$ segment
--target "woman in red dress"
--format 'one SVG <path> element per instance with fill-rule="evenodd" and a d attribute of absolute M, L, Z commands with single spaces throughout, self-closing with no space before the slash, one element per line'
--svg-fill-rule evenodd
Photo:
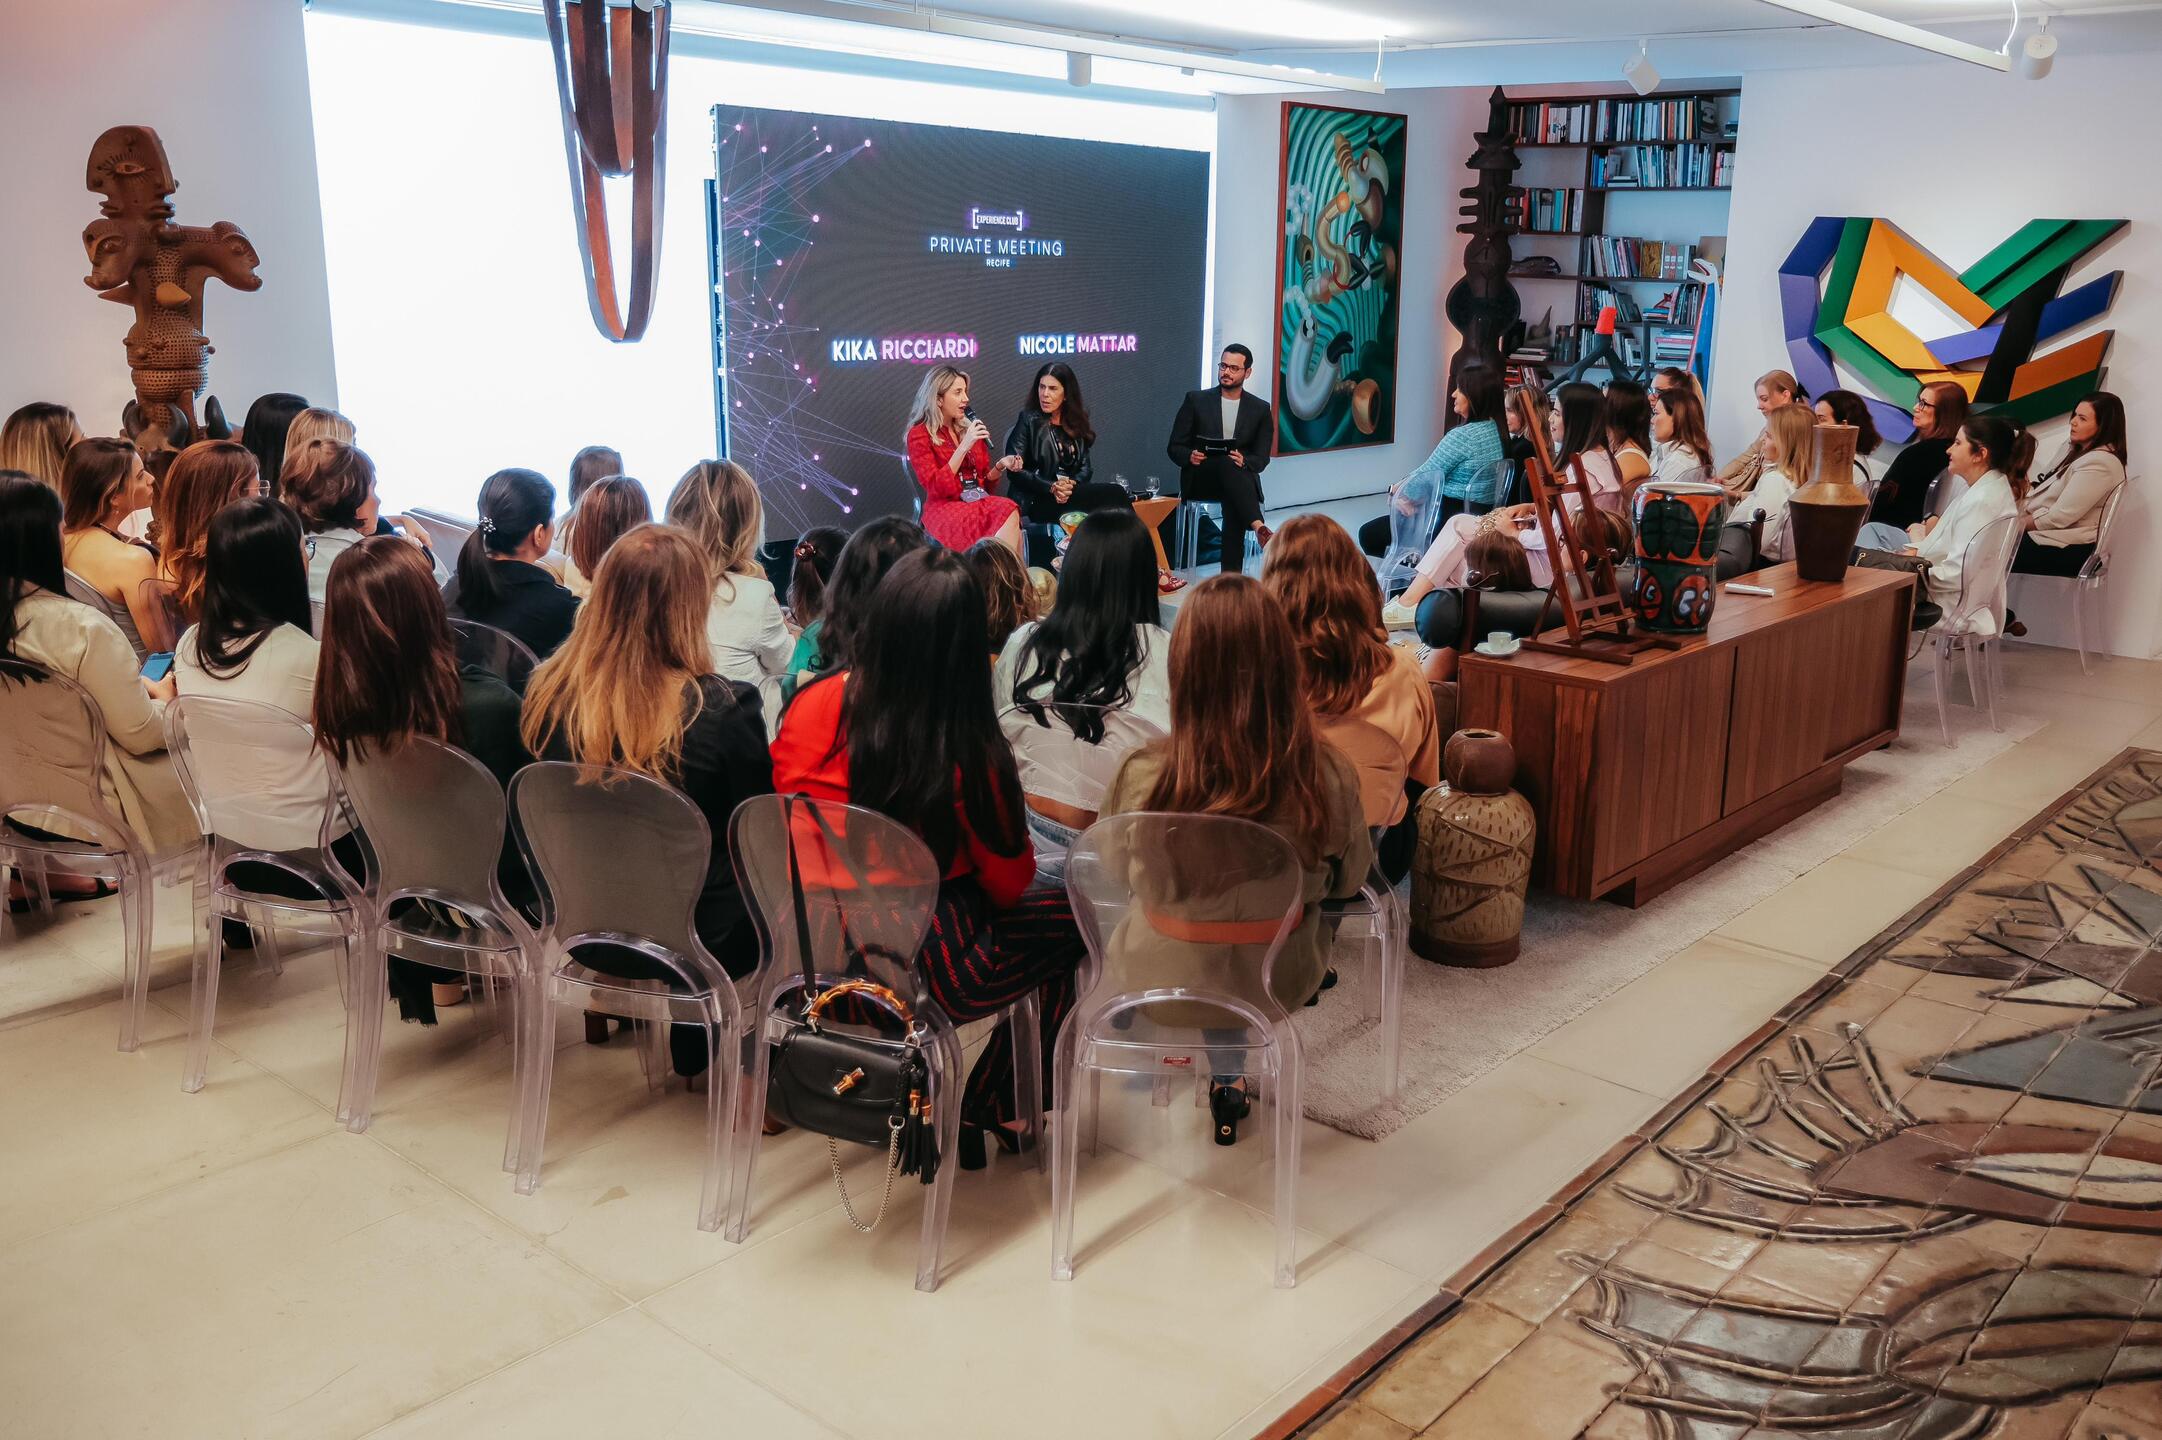
<path fill-rule="evenodd" d="M 961 551 L 982 538 L 995 537 L 1018 555 L 1023 555 L 1019 508 L 1014 500 L 991 489 L 1005 474 L 1021 466 L 1021 456 L 991 460 L 986 425 L 966 413 L 969 405 L 969 376 L 951 365 L 939 365 L 927 372 L 914 401 L 914 419 L 905 436 L 911 471 L 924 492 L 922 524 L 931 537 L 950 548 Z"/>

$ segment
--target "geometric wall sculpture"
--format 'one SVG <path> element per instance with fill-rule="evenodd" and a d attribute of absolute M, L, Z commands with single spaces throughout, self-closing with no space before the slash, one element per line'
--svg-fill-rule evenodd
<path fill-rule="evenodd" d="M 1909 411 L 1923 384 L 1947 380 L 1962 387 L 1977 412 L 1997 412 L 2028 425 L 2069 412 L 2082 395 L 2100 386 L 2113 331 L 2104 330 L 2037 355 L 2037 347 L 2106 313 L 2123 275 L 2118 270 L 2060 294 L 2066 275 L 2083 257 L 2126 225 L 2124 220 L 2033 220 L 1966 269 L 1956 273 L 1886 219 L 1820 216 L 1811 222 L 1778 270 L 1785 341 L 1799 382 L 1814 395 L 1840 385 L 1836 365 L 1861 381 L 1880 432 L 1896 444 L 1913 437 Z M 1918 336 L 1888 313 L 1901 277 L 1927 291 L 1968 327 L 1933 340 Z"/>

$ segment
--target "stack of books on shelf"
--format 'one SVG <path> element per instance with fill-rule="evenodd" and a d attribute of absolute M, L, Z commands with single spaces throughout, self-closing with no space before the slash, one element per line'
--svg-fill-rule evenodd
<path fill-rule="evenodd" d="M 1509 106 L 1508 121 L 1511 138 L 1523 144 L 1606 144 L 1636 142 L 1671 142 L 1710 139 L 1720 134 L 1714 101 L 1702 95 L 1659 100 L 1627 101 L 1609 99 L 1577 102 L 1522 102 Z"/>
<path fill-rule="evenodd" d="M 1690 266 L 1697 254 L 1696 247 L 1676 242 L 1665 242 L 1607 235 L 1592 235 L 1584 238 L 1581 250 L 1579 273 L 1594 277 L 1684 280 L 1689 276 Z"/>
<path fill-rule="evenodd" d="M 1701 144 L 1674 146 L 1622 146 L 1592 156 L 1591 184 L 1611 188 L 1701 188 L 1730 185 L 1732 152 Z"/>
<path fill-rule="evenodd" d="M 1526 187 L 1516 201 L 1515 229 L 1523 233 L 1567 233 L 1583 229 L 1584 189 Z"/>

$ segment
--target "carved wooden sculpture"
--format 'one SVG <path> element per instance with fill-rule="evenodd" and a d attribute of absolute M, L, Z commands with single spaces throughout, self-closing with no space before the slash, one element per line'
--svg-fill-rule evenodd
<path fill-rule="evenodd" d="M 601 334 L 618 343 L 641 339 L 651 317 L 661 241 L 666 130 L 666 76 L 670 28 L 669 0 L 541 0 L 554 62 L 574 213 L 592 316 Z M 627 309 L 620 309 L 603 182 L 604 177 L 629 177 L 632 183 L 630 282 Z"/>
<path fill-rule="evenodd" d="M 1519 161 L 1512 145 L 1505 92 L 1498 85 L 1490 95 L 1487 127 L 1474 135 L 1479 147 L 1467 163 L 1477 176 L 1475 183 L 1458 191 L 1466 203 L 1459 212 L 1468 218 L 1455 229 L 1469 236 L 1464 253 L 1465 274 L 1446 297 L 1445 312 L 1463 339 L 1448 368 L 1451 389 L 1464 366 L 1482 362 L 1501 372 L 1504 361 L 1502 338 L 1521 318 L 1521 301 L 1507 275 L 1511 261 L 1510 232 L 1513 201 L 1522 192 L 1511 183 Z"/>
<path fill-rule="evenodd" d="M 175 226 L 171 194 L 178 188 L 160 138 L 147 126 L 120 126 L 107 130 L 94 144 L 87 166 L 86 188 L 101 195 L 101 218 L 87 226 L 82 237 L 92 268 L 85 282 L 105 299 L 132 306 L 137 319 L 124 339 L 137 399 L 127 426 L 131 433 L 162 434 L 183 445 L 196 429 L 195 399 L 207 386 L 207 357 L 213 351 L 201 329 L 204 288 L 211 277 L 245 293 L 261 288 L 256 250 L 237 226 L 222 220 L 207 228 Z"/>

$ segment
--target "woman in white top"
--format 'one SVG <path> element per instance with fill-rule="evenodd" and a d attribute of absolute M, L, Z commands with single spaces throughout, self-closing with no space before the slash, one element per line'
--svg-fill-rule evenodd
<path fill-rule="evenodd" d="M 1715 467 L 1702 403 L 1691 389 L 1675 386 L 1654 391 L 1651 398 L 1654 447 L 1654 470 L 1656 478 L 1664 482 L 1699 482 L 1709 480 Z"/>
<path fill-rule="evenodd" d="M 1723 467 L 1716 477 L 1729 491 L 1730 495 L 1738 495 L 1750 489 L 1764 462 L 1761 449 L 1767 432 L 1760 432 L 1759 436 Z M 1755 382 L 1754 393 L 1757 410 L 1768 419 L 1771 413 L 1797 401 L 1800 384 L 1790 372 L 1776 369 L 1765 373 Z"/>
<path fill-rule="evenodd" d="M 724 459 L 696 462 L 682 477 L 669 499 L 664 521 L 691 534 L 708 558 L 716 591 L 708 616 L 707 633 L 712 652 L 713 672 L 727 679 L 756 686 L 785 671 L 796 644 L 771 584 L 757 558 L 763 539 L 762 503 L 754 480 L 740 466 Z"/>
<path fill-rule="evenodd" d="M 1788 529 L 1788 502 L 1799 487 L 1809 482 L 1814 464 L 1814 413 L 1809 407 L 1795 403 L 1769 413 L 1758 451 L 1763 464 L 1751 489 L 1732 502 L 1726 524 L 1748 525 L 1761 514 L 1764 525 L 1757 544 L 1758 555 L 1767 563 L 1780 563 L 1789 558 Z"/>
<path fill-rule="evenodd" d="M 1964 490 L 1939 516 L 1926 519 L 1908 528 L 1911 542 L 1900 552 L 1929 561 L 1925 597 L 1946 610 L 1948 621 L 1963 621 L 1950 613 L 1959 601 L 1969 545 L 1990 523 L 2018 515 L 2027 489 L 2027 474 L 2034 448 L 2033 438 L 2022 426 L 1995 415 L 1969 416 L 1949 446 L 1948 463 L 1951 472 L 1967 483 Z M 1989 607 L 1963 618 L 1964 633 L 1987 637 L 1996 633 L 1996 618 Z M 1865 544 L 1887 528 L 1879 523 L 1864 528 Z"/>
<path fill-rule="evenodd" d="M 148 545 L 123 537 L 121 522 L 150 502 L 153 481 L 132 444 L 120 439 L 93 438 L 78 441 L 68 451 L 61 487 L 63 501 L 63 558 L 66 569 L 98 592 L 138 652 L 141 637 L 158 633 L 159 618 L 139 587 L 157 574 L 157 555 Z"/>
<path fill-rule="evenodd" d="M 27 662 L 77 682 L 98 705 L 107 731 L 103 791 L 152 855 L 168 855 L 198 839 L 192 815 L 165 749 L 161 710 L 174 691 L 171 677 L 153 683 L 142 679 L 134 650 L 111 619 L 65 595 L 60 530 L 62 507 L 57 491 L 22 472 L 0 471 L 0 685 L 20 683 L 14 662 Z"/>
<path fill-rule="evenodd" d="M 1021 624 L 1006 643 L 994 667 L 993 705 L 1001 714 L 1013 706 L 1064 702 L 1124 710 L 1164 732 L 1170 727 L 1169 638 L 1156 622 L 1160 614 L 1155 554 L 1146 525 L 1129 509 L 1091 511 L 1073 533 L 1052 610 L 1043 620 Z M 1032 723 L 1012 716 L 1003 724 Z"/>
<path fill-rule="evenodd" d="M 1636 489 L 1655 472 L 1652 458 L 1653 430 L 1651 400 L 1645 387 L 1632 380 L 1615 379 L 1606 388 L 1604 399 L 1605 449 L 1614 464 L 1623 513 L 1629 512 Z"/>

